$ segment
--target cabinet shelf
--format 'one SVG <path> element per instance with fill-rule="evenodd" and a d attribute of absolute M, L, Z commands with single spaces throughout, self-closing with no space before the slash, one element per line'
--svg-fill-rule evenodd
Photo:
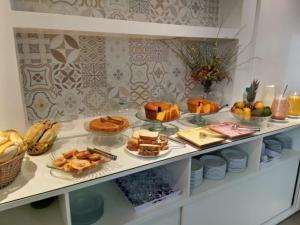
<path fill-rule="evenodd" d="M 104 225 L 108 224 L 121 225 L 126 225 L 138 223 L 150 219 L 155 215 L 155 216 L 180 208 L 185 203 L 184 198 L 182 195 L 162 202 L 155 206 L 145 210 L 141 212 L 135 212 L 134 208 L 129 202 L 124 195 L 118 188 L 116 184 L 112 181 L 101 184 L 97 187 L 97 191 L 102 195 L 104 202 L 104 213 L 102 217 L 96 222 L 92 225 Z"/>
<path fill-rule="evenodd" d="M 79 33 L 96 33 L 108 35 L 133 36 L 145 36 L 155 38 L 170 38 L 175 37 L 198 38 L 216 38 L 220 28 L 214 27 L 193 26 L 183 25 L 165 24 L 142 22 L 123 20 L 119 20 L 103 18 L 97 18 L 67 15 L 54 14 L 30 12 L 18 11 L 11 11 L 11 18 L 13 28 L 22 28 L 32 30 L 46 30 L 47 32 L 68 31 Z M 220 31 L 219 38 L 234 39 L 239 29 L 230 28 L 222 28 Z"/>
<path fill-rule="evenodd" d="M 191 197 L 198 197 L 203 196 L 207 194 L 211 194 L 215 192 L 228 187 L 237 183 L 238 182 L 242 181 L 243 179 L 247 179 L 256 173 L 251 169 L 247 168 L 245 171 L 238 173 L 226 173 L 226 175 L 224 179 L 220 180 L 210 180 L 204 179 L 203 183 L 197 188 L 196 187 L 193 191 L 192 189 Z"/>
<path fill-rule="evenodd" d="M 67 225 L 64 221 L 59 205 L 59 201 L 56 199 L 49 207 L 42 209 L 33 209 L 29 204 L 8 210 L 4 211 L 0 213 L 1 223 L 2 224 L 24 225 L 22 224 L 38 225 L 42 224 L 45 225 L 52 225 L 54 224 Z"/>
<path fill-rule="evenodd" d="M 300 155 L 300 151 L 299 151 L 292 149 L 283 149 L 282 156 L 280 159 L 276 159 L 267 163 L 261 164 L 260 163 L 260 167 L 261 171 L 267 170 L 271 168 L 273 168 L 289 161 L 292 160 L 298 159 L 299 161 Z"/>

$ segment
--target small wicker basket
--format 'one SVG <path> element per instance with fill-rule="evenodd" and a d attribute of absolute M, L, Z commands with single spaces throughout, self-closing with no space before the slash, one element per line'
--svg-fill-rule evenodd
<path fill-rule="evenodd" d="M 25 153 L 26 152 L 22 152 L 22 153 L 18 155 L 12 159 L 7 162 L 0 164 L 0 189 L 5 187 L 12 183 L 15 179 L 19 173 L 21 169 L 22 164 Z"/>

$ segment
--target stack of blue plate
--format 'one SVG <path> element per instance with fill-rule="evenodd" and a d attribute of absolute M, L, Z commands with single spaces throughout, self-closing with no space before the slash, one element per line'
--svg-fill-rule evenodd
<path fill-rule="evenodd" d="M 239 150 L 235 149 L 225 149 L 221 151 L 221 155 L 227 162 L 227 171 L 230 172 L 241 172 L 246 169 L 247 165 L 247 154 Z"/>
<path fill-rule="evenodd" d="M 277 134 L 279 135 L 275 135 L 274 138 L 276 140 L 280 142 L 282 147 L 282 148 L 287 149 L 292 149 L 293 142 L 291 137 L 285 134 Z"/>
<path fill-rule="evenodd" d="M 281 153 L 282 151 L 282 146 L 280 142 L 274 139 L 264 139 L 264 142 L 266 146 L 266 148 L 276 152 Z"/>
<path fill-rule="evenodd" d="M 220 180 L 224 178 L 226 174 L 226 162 L 222 157 L 214 155 L 206 155 L 202 157 L 201 157 L 200 161 L 203 163 L 204 171 L 204 178 L 207 179 L 216 180 Z"/>
<path fill-rule="evenodd" d="M 191 189 L 193 189 L 201 185 L 201 184 L 203 180 L 203 165 L 201 161 L 196 159 L 192 159 L 191 178 Z"/>

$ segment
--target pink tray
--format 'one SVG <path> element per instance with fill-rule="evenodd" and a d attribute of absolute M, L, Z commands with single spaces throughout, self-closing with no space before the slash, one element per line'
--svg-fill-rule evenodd
<path fill-rule="evenodd" d="M 242 130 L 235 128 L 234 127 L 235 123 L 229 122 L 224 122 L 226 123 L 213 124 L 208 126 L 208 128 L 227 137 L 231 139 L 237 138 L 250 135 L 255 133 L 257 131 L 251 130 L 251 128 L 248 129 L 250 130 Z M 244 127 L 242 128 L 248 128 L 246 127 L 242 126 Z"/>

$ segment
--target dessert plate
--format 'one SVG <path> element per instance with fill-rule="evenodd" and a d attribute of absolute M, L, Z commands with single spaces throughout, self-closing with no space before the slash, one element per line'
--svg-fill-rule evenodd
<path fill-rule="evenodd" d="M 49 159 L 47 163 L 47 167 L 50 168 L 50 173 L 53 177 L 62 179 L 66 180 L 77 181 L 84 181 L 98 178 L 106 175 L 113 172 L 116 169 L 121 167 L 116 163 L 111 161 L 106 163 L 102 163 L 102 164 L 96 167 L 82 172 L 78 174 L 76 173 L 72 173 L 66 172 L 60 169 L 55 167 L 52 162 L 57 157 L 61 156 L 62 155 L 56 152 L 54 152 L 49 155 Z"/>
<path fill-rule="evenodd" d="M 130 123 L 129 126 L 121 130 L 112 132 L 98 131 L 91 130 L 89 124 L 90 124 L 90 120 L 84 122 L 84 129 L 88 132 L 96 135 L 103 136 L 112 136 L 121 134 L 128 130 L 130 126 Z"/>
<path fill-rule="evenodd" d="M 132 155 L 137 156 L 135 157 L 148 158 L 155 158 L 167 155 L 168 154 L 172 151 L 172 148 L 170 147 L 166 150 L 161 150 L 158 155 L 154 156 L 148 156 L 140 155 L 139 156 L 138 151 L 133 151 L 129 150 L 126 146 L 125 149 L 125 151 Z"/>

